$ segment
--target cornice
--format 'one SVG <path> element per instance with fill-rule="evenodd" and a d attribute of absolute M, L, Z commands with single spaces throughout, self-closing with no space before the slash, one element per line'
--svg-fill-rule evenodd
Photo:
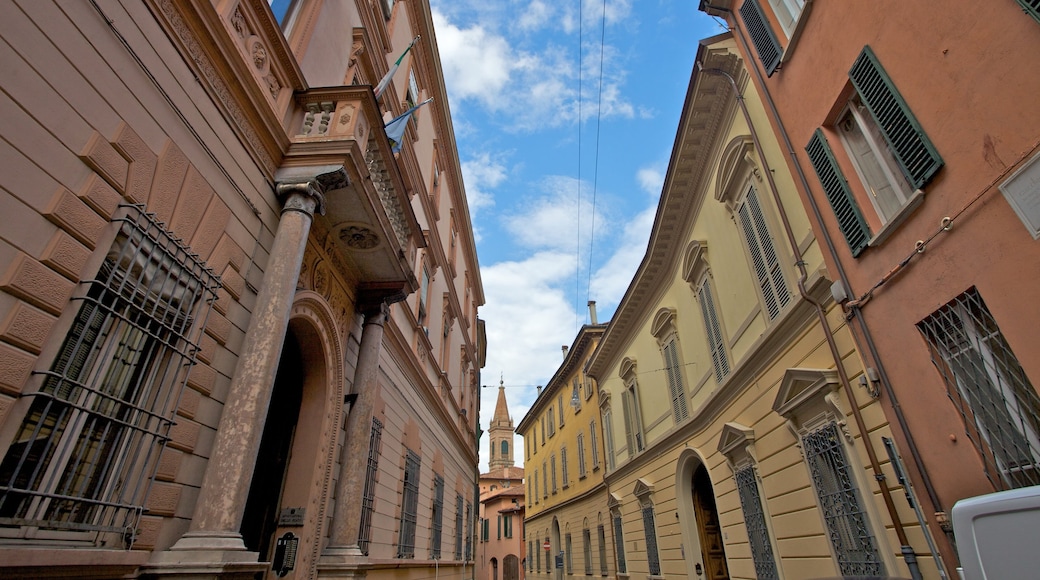
<path fill-rule="evenodd" d="M 700 74 L 696 68 L 692 74 L 647 251 L 588 366 L 588 373 L 599 381 L 632 340 L 636 331 L 657 305 L 655 298 L 666 290 L 680 262 L 676 257 L 681 255 L 690 228 L 706 195 L 706 183 L 711 174 L 710 162 L 722 136 L 725 120 L 733 118 L 736 106 L 727 81 L 717 75 Z M 703 44 L 698 51 L 697 59 L 705 68 L 720 69 L 735 75 L 742 67 L 740 57 L 729 52 L 708 50 Z"/>
<path fill-rule="evenodd" d="M 552 504 L 538 511 L 538 513 L 524 519 L 525 525 L 529 522 L 536 520 L 541 517 L 552 517 L 559 511 L 572 505 L 583 501 L 596 494 L 601 492 L 605 495 L 607 491 L 606 482 L 601 480 L 597 482 L 595 486 L 577 495 Z M 532 506 L 525 506 L 525 509 L 530 510 Z M 541 502 L 544 504 L 549 502 Z"/>

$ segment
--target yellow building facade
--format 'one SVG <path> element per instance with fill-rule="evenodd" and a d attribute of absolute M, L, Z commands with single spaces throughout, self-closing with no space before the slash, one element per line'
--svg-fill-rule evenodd
<path fill-rule="evenodd" d="M 560 579 L 564 576 L 605 576 L 614 574 L 613 543 L 608 519 L 606 488 L 603 479 L 605 460 L 595 384 L 584 372 L 584 366 L 592 354 L 606 326 L 595 322 L 594 305 L 589 305 L 593 308 L 592 323 L 583 326 L 570 348 L 565 350 L 564 361 L 516 429 L 525 441 L 526 507 L 524 540 L 527 548 L 526 577 Z"/>
<path fill-rule="evenodd" d="M 841 312 L 829 293 L 831 282 L 778 143 L 729 33 L 701 41 L 647 253 L 586 369 L 599 386 L 606 453 L 607 519 L 615 539 L 617 577 L 762 578 L 806 578 L 845 575 L 911 575 L 900 553 L 915 552 L 927 578 L 937 574 L 911 507 L 889 490 L 897 484 L 880 438 L 891 436 L 871 381 L 859 382 L 865 371 Z M 554 446 L 551 438 L 530 461 L 539 467 Z M 531 529 L 545 528 L 534 512 Z"/>

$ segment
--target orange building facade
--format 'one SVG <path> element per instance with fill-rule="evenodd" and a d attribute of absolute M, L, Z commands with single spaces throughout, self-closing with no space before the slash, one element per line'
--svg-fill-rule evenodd
<path fill-rule="evenodd" d="M 1040 87 L 1033 56 L 1040 50 L 1040 15 L 1036 1 L 994 0 L 980 14 L 978 2 L 948 1 L 940 11 L 930 2 L 865 3 L 800 0 L 701 0 L 699 9 L 726 20 L 733 31 L 782 143 L 833 280 L 832 295 L 842 305 L 868 370 L 862 382 L 882 402 L 932 539 L 950 571 L 957 558 L 947 515 L 955 502 L 963 498 L 1040 483 L 1040 350 L 1037 278 L 1040 274 L 1040 110 L 1033 104 Z M 900 483 L 891 461 L 885 468 L 890 487 Z M 886 441 L 873 441 L 881 456 L 886 457 Z"/>

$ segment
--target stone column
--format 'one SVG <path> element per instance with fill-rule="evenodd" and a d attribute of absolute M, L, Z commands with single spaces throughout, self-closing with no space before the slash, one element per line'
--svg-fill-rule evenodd
<path fill-rule="evenodd" d="M 356 397 L 346 421 L 346 438 L 341 452 L 340 463 L 341 468 L 337 481 L 335 495 L 336 500 L 329 545 L 324 551 L 323 560 L 334 559 L 338 556 L 360 557 L 359 538 L 362 502 L 371 432 L 374 394 L 378 386 L 378 371 L 381 352 L 384 325 L 390 310 L 384 301 L 375 308 L 366 310 L 353 386 Z"/>
<path fill-rule="evenodd" d="M 292 169 L 278 174 L 276 190 L 283 207 L 264 275 L 225 403 L 214 443 L 188 532 L 166 554 L 164 561 L 255 562 L 258 554 L 247 551 L 239 531 L 248 494 L 292 305 L 309 231 L 315 211 L 324 214 L 325 192 L 347 186 L 347 177 L 342 165 Z M 196 552 L 193 557 L 183 551 Z"/>

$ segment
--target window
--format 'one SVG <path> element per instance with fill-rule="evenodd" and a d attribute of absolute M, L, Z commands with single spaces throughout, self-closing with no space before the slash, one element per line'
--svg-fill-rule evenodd
<path fill-rule="evenodd" d="M 391 18 L 393 7 L 395 3 L 395 0 L 382 0 L 381 5 L 385 19 L 388 20 Z"/>
<path fill-rule="evenodd" d="M 576 415 L 581 409 L 581 404 L 582 398 L 580 393 L 579 380 L 576 376 L 572 383 L 572 394 L 570 404 L 574 410 Z"/>
<path fill-rule="evenodd" d="M 427 311 L 428 297 L 430 286 L 430 279 L 429 268 L 424 262 L 421 268 L 421 279 L 419 295 L 419 303 L 417 315 L 417 322 L 424 332 L 428 333 L 427 322 Z"/>
<path fill-rule="evenodd" d="M 473 534 L 472 527 L 472 503 L 467 501 L 465 515 L 466 519 L 465 558 L 467 561 L 472 560 L 473 551 L 472 550 Z"/>
<path fill-rule="evenodd" d="M 543 499 L 547 499 L 549 494 L 548 477 L 548 473 L 547 462 L 543 461 L 542 471 L 543 479 L 542 483 L 543 485 Z M 554 464 L 553 462 L 555 472 L 555 459 L 553 458 Z M 555 492 L 555 482 L 554 484 L 554 494 Z M 555 481 L 555 474 L 554 476 L 554 483 Z"/>
<path fill-rule="evenodd" d="M 543 416 L 540 420 L 541 434 L 541 439 L 542 437 L 541 443 L 544 447 L 547 437 L 546 436 L 546 430 L 545 417 Z"/>
<path fill-rule="evenodd" d="M 766 313 L 769 320 L 774 320 L 791 301 L 791 295 L 788 289 L 773 240 L 770 234 L 762 208 L 757 197 L 757 192 L 752 184 L 748 184 L 743 203 L 736 211 L 740 228 L 743 233 L 752 261 L 753 268 L 764 303 Z"/>
<path fill-rule="evenodd" d="M 533 485 L 534 503 L 537 504 L 538 502 L 538 472 L 536 469 L 534 472 L 534 476 L 532 479 Z"/>
<path fill-rule="evenodd" d="M 703 318 L 713 365 L 714 373 L 717 384 L 721 384 L 724 379 L 728 376 L 731 371 L 726 346 L 721 327 L 709 278 L 705 277 L 697 292 L 697 296 Z"/>
<path fill-rule="evenodd" d="M 843 145 L 848 153 L 858 174 L 866 189 L 870 200 L 876 212 L 883 223 L 892 220 L 909 201 L 913 192 L 890 150 L 885 146 L 880 129 L 869 114 L 860 98 L 855 96 L 839 117 L 836 128 Z"/>
<path fill-rule="evenodd" d="M 503 533 L 505 538 L 510 539 L 513 537 L 512 516 L 511 514 L 507 514 L 502 516 Z"/>
<path fill-rule="evenodd" d="M 406 456 L 403 486 L 400 524 L 397 555 L 398 558 L 413 558 L 418 498 L 418 490 L 420 463 L 420 457 L 411 450 L 406 449 Z"/>
<path fill-rule="evenodd" d="M 439 560 L 441 556 L 442 523 L 443 513 L 444 479 L 439 475 L 435 475 L 433 505 L 431 517 L 431 559 Z"/>
<path fill-rule="evenodd" d="M 688 412 L 686 400 L 686 393 L 682 377 L 677 342 L 674 335 L 662 349 L 664 359 L 670 394 L 672 401 L 673 414 L 676 424 L 688 418 Z"/>
<path fill-rule="evenodd" d="M 585 479 L 587 472 L 586 468 L 584 434 L 582 432 L 577 435 L 577 451 L 578 459 L 579 479 Z"/>
<path fill-rule="evenodd" d="M 461 561 L 462 557 L 463 539 L 462 541 L 463 529 L 463 498 L 461 494 L 457 494 L 456 505 L 455 532 L 455 542 L 454 557 L 456 561 Z"/>
<path fill-rule="evenodd" d="M 556 428 L 555 423 L 555 410 L 551 405 L 548 410 L 548 417 L 547 421 L 549 438 L 555 435 Z"/>
<path fill-rule="evenodd" d="M 552 493 L 555 494 L 558 492 L 557 477 L 557 471 L 556 456 L 557 455 L 553 454 L 550 461 L 551 469 Z"/>
<path fill-rule="evenodd" d="M 856 93 L 838 119 L 836 129 L 882 223 L 892 222 L 913 200 L 913 191 L 922 189 L 943 166 L 943 161 L 872 50 L 866 46 L 850 69 L 849 78 Z M 851 210 L 847 206 L 857 206 L 846 186 L 834 182 L 835 178 L 845 179 L 822 135 L 817 133 L 810 142 L 806 149 L 835 211 L 847 240 L 856 237 L 854 218 L 841 216 Z M 854 256 L 863 249 L 850 242 Z"/>
<path fill-rule="evenodd" d="M 661 571 L 660 560 L 657 543 L 655 520 L 653 504 L 648 501 L 643 501 L 641 507 L 641 511 L 644 528 L 645 542 L 650 576 L 661 576 Z"/>
<path fill-rule="evenodd" d="M 849 469 L 849 465 L 837 425 L 831 422 L 823 427 L 802 437 L 804 453 L 842 575 L 857 576 L 884 576 L 885 571 L 857 489 Z"/>
<path fill-rule="evenodd" d="M 533 551 L 535 558 L 537 568 L 537 572 L 541 572 L 542 568 L 541 563 L 541 551 L 538 546 L 536 540 L 533 544 L 534 549 Z"/>
<path fill-rule="evenodd" d="M 117 219 L 118 232 L 95 279 L 84 282 L 85 294 L 76 298 L 78 311 L 57 355 L 44 375 L 39 390 L 22 393 L 32 401 L 0 465 L 0 525 L 21 525 L 44 530 L 115 532 L 121 545 L 123 533 L 135 528 L 176 410 L 208 311 L 220 284 L 210 270 L 149 215 L 130 205 L 125 216 Z"/>
<path fill-rule="evenodd" d="M 406 96 L 406 102 L 409 108 L 414 107 L 419 101 L 419 91 L 416 80 L 414 69 L 409 71 L 408 80 L 408 88 Z M 414 113 L 412 118 L 415 118 Z"/>
<path fill-rule="evenodd" d="M 1010 489 L 1040 484 L 1040 399 L 977 290 L 972 288 L 935 312 L 917 325 L 929 344 L 933 362 L 944 378 L 949 396 L 964 420 L 967 433 L 984 461 L 987 475 L 998 489 Z"/>
<path fill-rule="evenodd" d="M 615 449 L 613 428 L 612 413 L 609 408 L 603 411 L 603 422 L 607 468 L 611 470 L 615 469 Z"/>
<path fill-rule="evenodd" d="M 572 559 L 572 538 L 571 533 L 567 532 L 565 535 L 565 560 L 566 572 L 568 575 L 573 574 Z"/>
<path fill-rule="evenodd" d="M 785 34 L 789 38 L 792 36 L 799 18 L 804 7 L 805 0 L 769 0 L 770 5 Z"/>
<path fill-rule="evenodd" d="M 755 47 L 767 76 L 770 76 L 779 68 L 783 51 L 762 9 L 757 0 L 744 0 L 739 11 L 747 30 L 752 43 Z"/>
<path fill-rule="evenodd" d="M 634 454 L 643 450 L 644 446 L 642 424 L 641 416 L 638 397 L 635 381 L 631 381 L 622 393 L 622 407 L 624 418 L 626 440 L 629 456 L 633 456 Z"/>
<path fill-rule="evenodd" d="M 502 458 L 508 458 L 509 452 L 509 445 L 508 441 L 504 440 L 500 443 L 501 453 Z"/>
<path fill-rule="evenodd" d="M 562 483 L 564 488 L 567 488 L 569 485 L 568 464 L 567 457 L 567 451 L 566 447 L 562 447 L 560 451 Z"/>
<path fill-rule="evenodd" d="M 592 575 L 592 558 L 591 535 L 587 522 L 582 532 L 583 540 L 583 551 L 584 569 L 585 575 L 590 576 Z"/>
<path fill-rule="evenodd" d="M 564 404 L 564 398 L 561 393 L 558 397 L 559 420 L 559 426 L 562 428 L 564 425 L 564 418 L 565 414 L 564 409 L 565 409 Z"/>
<path fill-rule="evenodd" d="M 590 449 L 592 457 L 592 461 L 593 471 L 599 468 L 599 457 L 597 435 L 597 427 L 594 420 L 590 422 Z"/>
<path fill-rule="evenodd" d="M 606 547 L 605 528 L 602 524 L 597 526 L 597 531 L 599 547 L 600 570 L 601 576 L 607 576 L 608 570 Z"/>
<path fill-rule="evenodd" d="M 496 539 L 500 540 L 502 537 L 502 516 L 498 515 L 496 519 Z M 488 534 L 485 531 L 485 538 Z"/>
<path fill-rule="evenodd" d="M 1030 15 L 1040 23 L 1040 1 L 1036 0 L 1016 0 L 1022 7 L 1023 11 Z"/>
<path fill-rule="evenodd" d="M 627 568 L 625 558 L 624 538 L 623 533 L 622 517 L 619 509 L 616 508 L 611 511 L 611 517 L 613 524 L 617 565 L 617 572 L 620 574 L 627 574 Z"/>
<path fill-rule="evenodd" d="M 753 465 L 747 465 L 738 470 L 734 474 L 750 545 L 757 578 L 761 580 L 778 579 L 778 574 L 770 537 L 759 489 L 757 474 Z"/>
<path fill-rule="evenodd" d="M 370 442 L 362 500 L 359 539 L 359 547 L 362 553 L 367 555 L 371 536 L 371 529 L 374 511 L 374 505 L 380 450 L 381 436 L 383 425 L 378 419 L 373 419 L 370 437 Z"/>

